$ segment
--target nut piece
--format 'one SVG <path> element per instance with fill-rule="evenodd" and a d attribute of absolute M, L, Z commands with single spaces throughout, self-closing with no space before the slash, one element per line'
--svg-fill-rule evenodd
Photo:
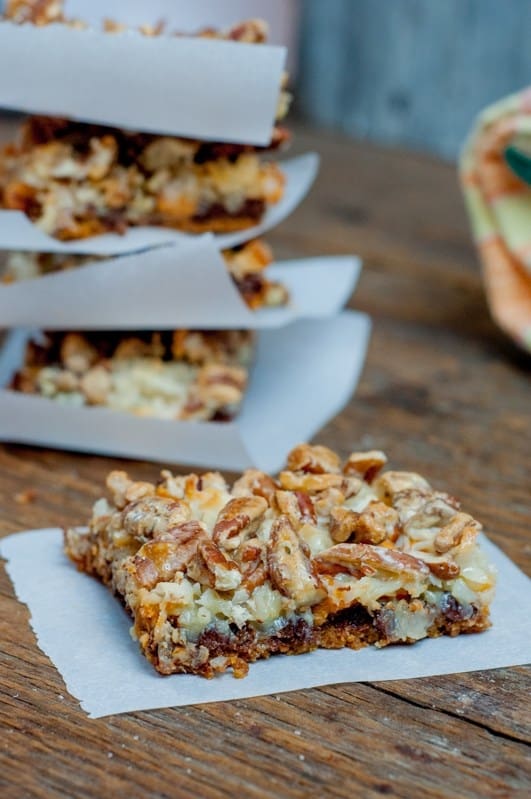
<path fill-rule="evenodd" d="M 200 544 L 199 549 L 199 554 L 203 560 L 205 566 L 212 577 L 212 584 L 215 589 L 222 591 L 226 591 L 235 590 L 241 583 L 242 579 L 242 575 L 236 563 L 225 555 L 214 542 L 208 540 Z"/>
<path fill-rule="evenodd" d="M 284 471 L 279 474 L 279 481 L 282 488 L 291 491 L 302 491 L 307 493 L 311 493 L 325 490 L 331 488 L 341 488 L 344 481 L 341 474 L 317 473 L 319 474 Z"/>
<path fill-rule="evenodd" d="M 275 492 L 275 499 L 281 514 L 285 514 L 296 531 L 302 524 L 306 523 L 315 524 L 317 520 L 314 506 L 312 500 L 306 493 L 297 491 L 293 492 L 280 490 Z"/>
<path fill-rule="evenodd" d="M 154 587 L 158 582 L 171 580 L 177 572 L 183 571 L 196 552 L 199 542 L 198 537 L 193 537 L 184 545 L 175 542 L 159 541 L 149 541 L 142 546 L 132 560 L 135 576 L 141 586 L 150 589 Z"/>
<path fill-rule="evenodd" d="M 313 495 L 312 500 L 316 513 L 320 516 L 326 517 L 330 515 L 333 509 L 341 505 L 345 502 L 346 498 L 345 494 L 339 488 L 330 488 Z"/>
<path fill-rule="evenodd" d="M 239 497 L 229 501 L 219 513 L 213 532 L 213 539 L 219 546 L 228 551 L 238 549 L 244 540 L 255 533 L 259 526 L 268 507 L 267 502 L 264 498 L 257 496 Z"/>
<path fill-rule="evenodd" d="M 433 492 L 426 500 L 416 512 L 412 515 L 404 526 L 405 531 L 409 534 L 413 535 L 415 530 L 426 530 L 432 528 L 441 528 L 448 524 L 456 515 L 456 511 L 455 504 L 450 504 L 452 498 L 445 494 Z"/>
<path fill-rule="evenodd" d="M 282 594 L 294 600 L 297 607 L 310 607 L 323 599 L 326 593 L 313 569 L 309 556 L 308 548 L 296 533 L 286 516 L 280 516 L 273 526 L 267 546 L 267 560 L 271 582 Z"/>
<path fill-rule="evenodd" d="M 106 479 L 106 484 L 116 508 L 120 509 L 124 508 L 128 501 L 126 498 L 126 491 L 134 483 L 129 478 L 127 473 L 123 471 L 113 470 L 108 475 Z"/>
<path fill-rule="evenodd" d="M 190 519 L 190 509 L 185 503 L 163 497 L 148 496 L 131 503 L 123 510 L 122 519 L 123 529 L 130 535 L 141 541 L 145 541 L 150 539 L 161 540 L 169 531 Z"/>
<path fill-rule="evenodd" d="M 60 359 L 65 368 L 74 373 L 80 375 L 86 372 L 98 359 L 98 351 L 88 341 L 83 335 L 76 333 L 67 333 L 61 341 L 60 352 Z"/>
<path fill-rule="evenodd" d="M 267 568 L 264 561 L 265 557 L 265 544 L 256 538 L 252 538 L 244 543 L 238 553 L 241 570 L 243 574 L 242 586 L 250 593 L 257 587 L 265 583 L 268 578 Z"/>
<path fill-rule="evenodd" d="M 404 525 L 426 506 L 428 502 L 440 501 L 448 506 L 449 510 L 457 511 L 460 507 L 459 502 L 453 497 L 443 492 L 411 488 L 396 493 L 393 498 L 393 506 L 398 512 L 401 524 Z"/>
<path fill-rule="evenodd" d="M 443 554 L 460 544 L 476 538 L 477 534 L 481 529 L 481 525 L 469 515 L 465 513 L 459 512 L 444 526 L 436 536 L 434 540 L 434 545 L 435 549 L 438 554 Z"/>
<path fill-rule="evenodd" d="M 270 504 L 277 488 L 276 484 L 272 478 L 265 473 L 255 469 L 250 469 L 245 471 L 239 479 L 233 484 L 232 492 L 235 497 L 248 496 L 257 496 L 262 497 Z"/>
<path fill-rule="evenodd" d="M 408 489 L 430 490 L 430 485 L 424 478 L 417 474 L 412 472 L 387 471 L 376 479 L 374 486 L 379 498 L 388 504 L 392 504 L 396 494 Z"/>
<path fill-rule="evenodd" d="M 355 452 L 350 455 L 343 467 L 344 474 L 361 476 L 366 482 L 371 483 L 376 476 L 387 462 L 387 457 L 382 451 L 375 450 L 364 452 Z"/>
<path fill-rule="evenodd" d="M 94 405 L 98 405 L 105 404 L 111 388 L 111 376 L 108 370 L 102 365 L 96 365 L 88 370 L 81 378 L 79 385 L 81 390 L 89 404 Z"/>
<path fill-rule="evenodd" d="M 340 460 L 336 453 L 324 446 L 311 446 L 307 444 L 300 444 L 289 453 L 287 460 L 287 466 L 289 471 L 301 471 L 314 474 L 333 473 L 338 473 L 340 468 Z"/>
<path fill-rule="evenodd" d="M 354 532 L 356 543 L 378 544 L 387 539 L 395 541 L 398 536 L 398 530 L 397 528 L 399 520 L 398 513 L 393 508 L 389 507 L 382 502 L 373 501 L 359 515 Z"/>
<path fill-rule="evenodd" d="M 450 580 L 456 578 L 460 573 L 460 568 L 457 563 L 450 561 L 444 561 L 442 562 L 433 562 L 427 564 L 432 574 L 443 580 Z"/>
<path fill-rule="evenodd" d="M 361 544 L 342 543 L 334 546 L 316 555 L 313 560 L 320 572 L 327 573 L 334 573 L 338 571 L 347 571 L 357 577 L 372 575 L 379 571 L 392 574 L 398 574 L 417 577 L 430 574 L 428 566 L 421 560 L 406 553 L 384 547 Z"/>
<path fill-rule="evenodd" d="M 398 513 L 392 508 L 381 502 L 374 502 L 370 503 L 361 513 L 341 508 L 334 509 L 331 513 L 330 535 L 335 542 L 345 542 L 352 536 L 356 543 L 378 544 L 387 539 L 394 541 L 397 537 Z"/>
<path fill-rule="evenodd" d="M 329 529 L 330 535 L 333 541 L 339 543 L 347 541 L 353 533 L 356 528 L 360 513 L 340 507 L 336 507 L 331 510 L 330 515 L 330 525 Z"/>

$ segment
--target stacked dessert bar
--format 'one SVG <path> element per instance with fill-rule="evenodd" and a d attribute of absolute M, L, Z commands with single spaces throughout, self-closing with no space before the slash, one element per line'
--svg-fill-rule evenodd
<path fill-rule="evenodd" d="M 49 116 L 30 116 L 23 124 L 18 137 L 0 151 L 0 207 L 22 212 L 45 233 L 61 241 L 76 241 L 107 233 L 122 233 L 137 226 L 158 226 L 196 234 L 245 230 L 260 222 L 267 208 L 283 198 L 285 177 L 275 160 L 263 158 L 283 148 L 289 140 L 289 133 L 281 124 L 289 105 L 289 95 L 282 85 L 270 141 L 265 147 L 143 133 Z M 252 359 L 252 335 L 245 331 L 199 331 L 177 330 L 170 333 L 153 331 L 143 334 L 127 331 L 120 334 L 70 332 L 63 334 L 48 333 L 43 343 L 29 342 L 25 364 L 12 382 L 13 389 L 72 403 L 101 406 L 165 418 L 215 420 L 231 418 L 237 411 L 247 383 L 247 371 Z M 268 279 L 266 268 L 274 258 L 268 245 L 260 239 L 246 241 L 222 252 L 228 271 L 246 304 L 252 309 L 287 305 L 290 296 L 284 285 Z M 0 280 L 9 283 L 77 267 L 95 260 L 93 255 L 5 251 L 0 254 Z M 16 23 L 43 26 L 55 23 L 83 29 L 83 21 L 69 18 L 60 0 L 9 0 L 4 18 Z M 258 45 L 267 41 L 267 25 L 259 20 L 249 20 L 220 31 L 205 27 L 194 36 Z M 123 33 L 125 26 L 106 19 L 103 29 L 110 35 Z M 140 28 L 144 36 L 173 35 L 161 26 Z"/>

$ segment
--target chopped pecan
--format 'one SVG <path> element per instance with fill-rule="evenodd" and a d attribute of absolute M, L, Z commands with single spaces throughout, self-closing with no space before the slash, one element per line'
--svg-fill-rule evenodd
<path fill-rule="evenodd" d="M 401 574 L 410 576 L 429 575 L 429 568 L 422 560 L 403 552 L 374 545 L 342 543 L 325 550 L 314 557 L 314 562 L 320 572 L 327 572 L 336 573 L 338 569 L 349 572 L 358 577 L 360 576 L 372 575 L 379 571 L 394 574 Z"/>
<path fill-rule="evenodd" d="M 307 523 L 316 524 L 316 518 L 315 508 L 311 499 L 306 493 L 297 491 L 292 492 L 279 490 L 275 494 L 276 502 L 281 514 L 286 515 L 295 529 L 298 529 L 302 524 Z"/>
<path fill-rule="evenodd" d="M 303 491 L 307 493 L 319 492 L 331 488 L 341 488 L 343 481 L 341 474 L 319 473 L 306 473 L 302 472 L 282 471 L 279 476 L 279 481 L 282 488 L 293 491 Z"/>
<path fill-rule="evenodd" d="M 96 365 L 91 368 L 81 377 L 79 385 L 81 390 L 89 404 L 94 405 L 105 404 L 111 387 L 111 376 L 108 370 L 102 365 Z"/>
<path fill-rule="evenodd" d="M 294 600 L 297 607 L 310 607 L 324 598 L 325 592 L 320 583 L 319 579 L 312 566 L 307 545 L 300 539 L 286 516 L 280 516 L 273 525 L 267 547 L 267 561 L 271 582 L 282 594 Z"/>
<path fill-rule="evenodd" d="M 347 475 L 360 475 L 366 482 L 371 483 L 383 467 L 387 462 L 387 457 L 382 451 L 375 450 L 364 452 L 355 452 L 350 455 L 343 467 L 343 472 Z"/>
<path fill-rule="evenodd" d="M 317 514 L 325 517 L 330 515 L 333 509 L 341 505 L 345 502 L 346 498 L 345 494 L 340 489 L 332 487 L 316 493 L 312 497 L 313 504 Z"/>
<path fill-rule="evenodd" d="M 86 337 L 77 333 L 67 333 L 61 341 L 60 350 L 60 359 L 62 364 L 70 371 L 76 374 L 82 374 L 87 371 L 98 359 L 98 353 L 96 348 L 90 344 Z"/>
<path fill-rule="evenodd" d="M 120 509 L 124 508 L 128 501 L 126 498 L 126 491 L 134 483 L 132 482 L 125 471 L 112 470 L 108 475 L 106 479 L 106 485 L 112 497 L 114 503 L 117 508 Z"/>
<path fill-rule="evenodd" d="M 274 497 L 277 486 L 273 479 L 265 473 L 255 469 L 248 469 L 243 474 L 233 485 L 232 492 L 235 497 L 246 496 L 257 496 L 262 497 L 270 504 L 273 497 Z"/>
<path fill-rule="evenodd" d="M 373 501 L 359 514 L 354 531 L 354 539 L 356 543 L 378 544 L 387 539 L 395 541 L 398 536 L 398 524 L 399 520 L 398 513 L 392 508 L 381 502 Z"/>
<path fill-rule="evenodd" d="M 236 550 L 240 546 L 244 539 L 254 534 L 258 528 L 268 507 L 267 502 L 264 498 L 257 496 L 241 497 L 230 500 L 219 513 L 213 532 L 213 540 L 222 548 L 228 550 Z"/>
<path fill-rule="evenodd" d="M 177 572 L 183 571 L 194 555 L 197 549 L 199 541 L 197 537 L 193 537 L 185 544 L 163 541 L 149 541 L 142 546 L 133 559 L 133 564 L 136 578 L 143 587 L 150 589 L 154 587 L 158 582 L 171 580 Z"/>
<path fill-rule="evenodd" d="M 400 492 L 409 489 L 430 490 L 430 485 L 424 478 L 417 474 L 412 472 L 387 471 L 375 479 L 374 486 L 379 497 L 388 504 L 393 504 L 394 497 Z"/>
<path fill-rule="evenodd" d="M 267 568 L 264 561 L 265 555 L 265 544 L 260 541 L 256 537 L 245 542 L 238 553 L 241 565 L 240 566 L 243 576 L 242 585 L 250 594 L 257 586 L 264 584 L 268 577 Z"/>
<path fill-rule="evenodd" d="M 323 446 L 313 446 L 306 444 L 300 444 L 289 453 L 287 460 L 287 466 L 289 471 L 301 471 L 314 474 L 333 473 L 338 473 L 340 469 L 340 460 L 337 454 L 328 448 Z"/>
<path fill-rule="evenodd" d="M 331 538 L 334 542 L 341 543 L 347 541 L 353 533 L 356 527 L 360 514 L 354 511 L 339 507 L 331 509 L 330 516 L 330 525 L 329 529 Z"/>
<path fill-rule="evenodd" d="M 482 526 L 469 515 L 465 513 L 460 512 L 455 514 L 451 520 L 444 526 L 436 536 L 434 540 L 434 545 L 435 549 L 438 554 L 443 554 L 447 552 L 451 549 L 471 539 L 475 539 Z"/>
<path fill-rule="evenodd" d="M 365 484 L 361 478 L 352 475 L 348 475 L 343 478 L 341 488 L 346 500 L 358 494 Z"/>
<path fill-rule="evenodd" d="M 153 496 L 155 491 L 154 485 L 148 482 L 142 481 L 138 481 L 134 482 L 131 482 L 125 491 L 125 499 L 128 504 L 149 496 Z"/>
<path fill-rule="evenodd" d="M 235 561 L 227 557 L 217 545 L 213 541 L 207 540 L 199 545 L 198 553 L 202 559 L 204 565 L 211 576 L 211 584 L 216 590 L 225 591 L 235 590 L 242 583 L 242 575 Z"/>
<path fill-rule="evenodd" d="M 450 580 L 456 578 L 460 573 L 460 569 L 457 563 L 450 561 L 444 561 L 442 562 L 432 562 L 427 564 L 431 573 L 442 580 Z"/>
<path fill-rule="evenodd" d="M 412 488 L 408 488 L 398 492 L 393 498 L 393 506 L 398 512 L 402 525 L 406 524 L 409 520 L 413 517 L 430 501 L 438 500 L 457 511 L 460 507 L 459 502 L 453 497 L 443 492 Z"/>
<path fill-rule="evenodd" d="M 447 502 L 447 495 L 440 495 L 432 494 L 414 515 L 410 517 L 404 527 L 405 530 L 408 534 L 415 530 L 423 530 L 432 528 L 443 527 L 449 523 L 456 514 L 455 507 Z"/>
<path fill-rule="evenodd" d="M 124 510 L 122 516 L 123 529 L 130 535 L 140 540 L 154 539 L 158 540 L 172 529 L 189 520 L 190 516 L 190 509 L 186 504 L 180 501 L 158 496 L 148 496 L 131 503 Z"/>

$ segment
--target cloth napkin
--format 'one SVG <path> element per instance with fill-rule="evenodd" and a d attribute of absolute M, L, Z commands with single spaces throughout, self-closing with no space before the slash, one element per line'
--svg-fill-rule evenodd
<path fill-rule="evenodd" d="M 513 173 L 505 161 L 505 149 L 514 143 L 531 154 L 531 87 L 491 105 L 479 115 L 474 128 L 463 149 L 460 162 L 460 176 L 475 238 L 482 262 L 484 279 L 488 301 L 492 315 L 497 324 L 521 346 L 531 352 L 531 187 Z"/>

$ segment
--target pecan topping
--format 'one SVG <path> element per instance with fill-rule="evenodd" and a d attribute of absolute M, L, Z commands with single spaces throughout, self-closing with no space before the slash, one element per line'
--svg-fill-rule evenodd
<path fill-rule="evenodd" d="M 338 473 L 340 466 L 340 460 L 336 453 L 324 446 L 311 446 L 307 444 L 301 444 L 294 448 L 289 454 L 287 460 L 287 466 L 290 471 L 301 471 L 314 474 L 333 473 Z"/>
<path fill-rule="evenodd" d="M 307 545 L 300 539 L 286 516 L 280 516 L 272 527 L 270 538 L 267 545 L 267 560 L 271 582 L 282 594 L 294 600 L 298 608 L 312 606 L 324 598 L 325 592 L 320 583 L 319 579 L 312 566 Z"/>
<path fill-rule="evenodd" d="M 365 452 L 356 452 L 351 454 L 347 460 L 343 468 L 343 472 L 347 475 L 357 475 L 363 477 L 361 478 L 370 484 L 383 467 L 387 462 L 387 457 L 383 452 L 375 450 Z"/>
<path fill-rule="evenodd" d="M 465 513 L 459 512 L 444 526 L 436 536 L 434 540 L 434 545 L 435 549 L 438 554 L 443 554 L 455 547 L 476 537 L 481 528 L 480 524 L 469 515 Z"/>
<path fill-rule="evenodd" d="M 265 582 L 268 577 L 267 569 L 264 561 L 265 553 L 265 545 L 255 537 L 245 542 L 242 546 L 239 552 L 240 566 L 243 576 L 242 585 L 250 594 L 257 587 Z"/>
<path fill-rule="evenodd" d="M 378 570 L 392 574 L 401 574 L 412 576 L 425 575 L 429 574 L 429 568 L 422 560 L 403 552 L 382 547 L 363 544 L 348 544 L 342 543 L 320 553 L 314 557 L 314 561 L 319 571 L 336 573 L 338 569 L 349 572 L 358 577 L 375 574 Z"/>
<path fill-rule="evenodd" d="M 396 494 L 408 489 L 430 490 L 430 485 L 424 478 L 417 474 L 412 472 L 387 471 L 375 480 L 374 486 L 379 497 L 388 504 L 392 504 Z"/>
<path fill-rule="evenodd" d="M 129 478 L 126 472 L 115 470 L 109 473 L 106 480 L 106 485 L 111 495 L 116 508 L 123 509 L 128 501 L 126 498 L 126 490 L 134 483 Z"/>
<path fill-rule="evenodd" d="M 330 513 L 330 525 L 329 529 L 331 538 L 334 542 L 341 543 L 347 541 L 353 533 L 356 527 L 360 514 L 354 511 L 344 508 L 338 507 L 332 509 Z"/>
<path fill-rule="evenodd" d="M 443 580 L 450 580 L 456 578 L 461 573 L 458 564 L 452 561 L 445 561 L 443 562 L 435 562 L 427 564 L 430 571 L 433 574 L 437 577 Z"/>
<path fill-rule="evenodd" d="M 225 555 L 219 547 L 212 541 L 208 540 L 199 545 L 199 554 L 206 568 L 211 576 L 211 583 L 214 588 L 221 591 L 228 591 L 236 589 L 241 583 L 242 579 L 242 575 L 236 563 Z"/>
<path fill-rule="evenodd" d="M 255 496 L 262 497 L 270 504 L 273 497 L 274 497 L 277 486 L 273 479 L 265 473 L 255 469 L 249 469 L 244 472 L 241 478 L 236 481 L 233 486 L 232 492 L 236 497 L 245 496 Z"/>
<path fill-rule="evenodd" d="M 229 501 L 219 514 L 213 532 L 213 540 L 220 546 L 227 550 L 235 550 L 240 546 L 243 540 L 253 534 L 258 528 L 268 507 L 267 501 L 261 497 L 253 496 L 249 497 L 239 497 Z"/>
<path fill-rule="evenodd" d="M 198 544 L 198 540 L 195 536 L 184 545 L 179 543 L 162 541 L 150 541 L 142 546 L 133 559 L 133 564 L 137 580 L 144 588 L 152 589 L 158 582 L 171 580 L 177 572 L 183 571 L 196 552 Z"/>
<path fill-rule="evenodd" d="M 130 535 L 140 540 L 155 539 L 160 539 L 173 528 L 189 520 L 190 516 L 190 508 L 184 503 L 179 501 L 157 496 L 149 496 L 138 500 L 128 505 L 123 512 L 122 519 L 123 529 Z"/>
<path fill-rule="evenodd" d="M 344 482 L 341 474 L 319 473 L 315 474 L 302 472 L 282 471 L 279 476 L 279 481 L 282 488 L 287 490 L 296 491 L 302 491 L 308 493 L 319 492 L 331 488 L 341 488 Z"/>
<path fill-rule="evenodd" d="M 306 523 L 315 524 L 316 520 L 315 508 L 311 499 L 306 493 L 297 491 L 293 492 L 280 490 L 275 493 L 276 502 L 281 513 L 287 516 L 294 529 L 298 529 L 302 524 Z"/>

